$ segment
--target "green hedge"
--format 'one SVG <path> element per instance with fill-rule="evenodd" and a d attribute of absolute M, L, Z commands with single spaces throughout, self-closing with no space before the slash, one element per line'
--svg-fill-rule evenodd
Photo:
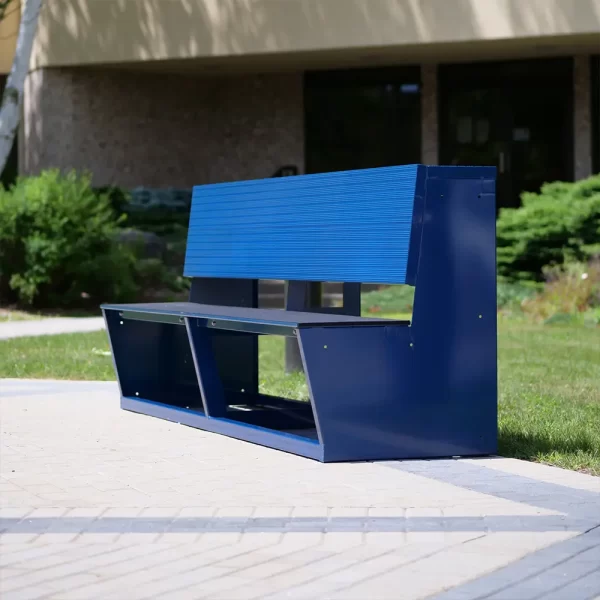
<path fill-rule="evenodd" d="M 180 236 L 182 231 L 186 235 L 191 205 L 191 190 L 170 188 L 166 189 L 145 188 L 141 187 L 130 190 L 113 186 L 106 186 L 95 188 L 95 192 L 100 195 L 107 195 L 116 213 L 125 215 L 124 226 L 154 233 L 161 236 L 170 238 Z"/>
<path fill-rule="evenodd" d="M 126 301 L 135 297 L 138 287 L 136 280 L 136 261 L 131 250 L 114 241 L 121 224 L 108 196 L 93 191 L 89 176 L 73 173 L 62 175 L 56 170 L 49 170 L 36 177 L 22 177 L 8 190 L 0 186 L 0 302 L 43 307 L 64 307 L 91 304 L 96 305 L 105 300 Z"/>
<path fill-rule="evenodd" d="M 542 268 L 547 265 L 560 264 L 566 261 L 585 261 L 600 253 L 600 174 L 575 183 L 559 182 L 545 184 L 539 193 L 522 193 L 522 207 L 515 209 L 502 209 L 497 223 L 498 267 L 499 275 L 512 279 L 543 280 Z"/>

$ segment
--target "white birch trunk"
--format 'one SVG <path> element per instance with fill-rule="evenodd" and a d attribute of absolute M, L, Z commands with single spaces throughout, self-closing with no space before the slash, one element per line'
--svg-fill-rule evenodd
<path fill-rule="evenodd" d="M 30 58 L 38 21 L 42 0 L 22 0 L 22 10 L 16 48 L 11 71 L 8 77 L 0 106 L 0 175 L 4 169 L 18 128 L 21 112 L 24 84 L 28 71 Z"/>

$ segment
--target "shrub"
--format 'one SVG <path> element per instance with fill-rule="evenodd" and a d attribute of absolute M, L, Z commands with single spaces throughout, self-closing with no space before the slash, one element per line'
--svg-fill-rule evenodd
<path fill-rule="evenodd" d="M 584 324 L 591 326 L 600 326 L 600 305 L 587 311 L 584 316 Z"/>
<path fill-rule="evenodd" d="M 543 269 L 547 280 L 543 290 L 538 295 L 526 300 L 522 304 L 523 311 L 537 319 L 556 322 L 566 317 L 560 315 L 574 315 L 585 312 L 600 306 L 600 259 L 589 264 L 583 263 L 569 263 L 559 266 L 551 266 Z"/>
<path fill-rule="evenodd" d="M 108 197 L 109 202 L 113 209 L 116 215 L 120 216 L 126 213 L 131 200 L 131 196 L 130 192 L 117 186 L 101 186 L 103 187 L 93 188 L 94 192 L 99 198 Z"/>
<path fill-rule="evenodd" d="M 566 261 L 585 261 L 600 253 L 600 174 L 575 183 L 557 182 L 543 185 L 540 193 L 522 193 L 522 207 L 515 209 L 502 209 L 497 223 L 498 269 L 499 274 L 508 278 L 540 280 L 544 277 L 542 269 L 545 265 L 561 264 Z"/>
<path fill-rule="evenodd" d="M 539 283 L 531 281 L 511 281 L 503 278 L 499 278 L 497 284 L 497 304 L 498 308 L 514 308 L 519 307 L 527 299 L 535 295 L 543 287 Z"/>
<path fill-rule="evenodd" d="M 384 286 L 379 289 L 362 294 L 362 313 L 410 313 L 413 309 L 415 287 L 404 285 L 394 285 L 390 286 Z M 497 283 L 497 308 L 519 308 L 523 301 L 535 295 L 543 287 L 538 282 L 522 281 L 513 282 L 500 278 Z"/>
<path fill-rule="evenodd" d="M 414 300 L 414 288 L 407 285 L 394 285 L 392 286 L 386 286 L 376 290 L 363 294 L 361 300 L 363 313 L 411 313 Z"/>
<path fill-rule="evenodd" d="M 112 207 L 108 195 L 94 192 L 88 175 L 79 175 L 73 172 L 63 175 L 56 170 L 49 170 L 36 177 L 21 177 L 8 191 L 0 187 L 0 301 L 4 303 L 18 303 L 28 305 L 62 307 L 92 303 L 96 305 L 103 300 L 126 301 L 134 297 L 137 289 L 134 257 L 131 251 L 114 241 L 120 222 Z"/>
<path fill-rule="evenodd" d="M 152 258 L 144 258 L 136 260 L 136 278 L 140 285 L 144 299 L 160 301 L 181 300 L 185 299 L 190 288 L 190 280 L 180 275 L 181 269 L 168 266 L 163 260 Z"/>

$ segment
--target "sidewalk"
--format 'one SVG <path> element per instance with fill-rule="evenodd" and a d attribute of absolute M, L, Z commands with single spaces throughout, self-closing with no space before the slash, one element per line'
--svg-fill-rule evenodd
<path fill-rule="evenodd" d="M 0 340 L 22 337 L 84 332 L 103 330 L 105 326 L 103 317 L 90 317 L 82 318 L 63 317 L 59 318 L 47 318 L 47 319 L 0 322 Z"/>
<path fill-rule="evenodd" d="M 119 409 L 117 383 L 1 380 L 0 495 L 0 596 L 4 600 L 30 599 L 83 600 L 94 598 L 122 600 L 328 600 L 591 600 L 600 595 L 600 478 L 533 463 L 501 458 L 323 464 L 304 458 Z"/>

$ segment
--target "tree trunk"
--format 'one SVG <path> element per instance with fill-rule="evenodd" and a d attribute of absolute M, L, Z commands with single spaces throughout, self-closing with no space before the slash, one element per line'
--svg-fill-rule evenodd
<path fill-rule="evenodd" d="M 28 72 L 31 53 L 41 7 L 42 0 L 22 0 L 22 10 L 15 54 L 10 74 L 7 79 L 0 107 L 0 174 L 2 173 L 8 159 L 18 128 L 21 112 L 24 84 Z"/>

